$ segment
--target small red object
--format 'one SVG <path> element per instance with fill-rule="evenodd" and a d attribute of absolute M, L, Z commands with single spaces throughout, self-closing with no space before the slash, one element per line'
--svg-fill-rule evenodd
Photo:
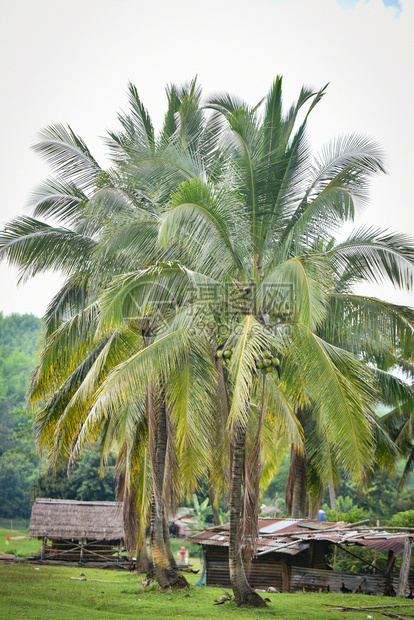
<path fill-rule="evenodd" d="M 10 541 L 10 537 L 7 533 L 6 538 L 9 542 Z"/>

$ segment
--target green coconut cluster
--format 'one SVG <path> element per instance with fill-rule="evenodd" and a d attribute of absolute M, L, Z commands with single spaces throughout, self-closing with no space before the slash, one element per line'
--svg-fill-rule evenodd
<path fill-rule="evenodd" d="M 280 359 L 273 355 L 271 351 L 267 350 L 264 350 L 261 359 L 256 359 L 256 365 L 259 370 L 261 370 L 262 374 L 267 374 L 273 372 L 275 369 L 280 368 Z"/>
<path fill-rule="evenodd" d="M 234 351 L 230 348 L 227 348 L 223 350 L 221 349 L 217 350 L 217 357 L 222 360 L 225 361 L 230 359 L 233 352 Z"/>
<path fill-rule="evenodd" d="M 276 368 L 280 377 L 280 362 L 279 358 L 275 356 L 272 352 L 268 350 L 264 350 L 261 358 L 255 360 L 256 366 L 258 370 L 261 370 L 262 374 L 267 374 L 273 372 Z M 230 360 L 232 355 L 233 351 L 229 346 L 224 349 L 218 349 L 216 355 L 220 359 L 225 363 Z"/>

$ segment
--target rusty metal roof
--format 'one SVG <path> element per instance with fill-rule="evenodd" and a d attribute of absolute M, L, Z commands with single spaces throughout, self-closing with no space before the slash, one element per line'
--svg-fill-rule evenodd
<path fill-rule="evenodd" d="M 327 522 L 305 519 L 285 519 L 259 518 L 259 536 L 257 542 L 257 556 L 275 552 L 294 555 L 308 548 L 311 541 L 325 542 L 333 544 L 348 545 L 361 545 L 383 551 L 393 550 L 396 555 L 403 550 L 405 538 L 409 536 L 414 536 L 414 533 L 378 531 L 365 526 L 359 526 L 343 522 Z M 190 537 L 191 541 L 202 545 L 229 546 L 229 524 L 211 528 Z"/>

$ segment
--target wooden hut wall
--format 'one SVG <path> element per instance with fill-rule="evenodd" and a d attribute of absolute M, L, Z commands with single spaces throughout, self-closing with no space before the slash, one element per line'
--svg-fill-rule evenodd
<path fill-rule="evenodd" d="M 309 549 L 290 557 L 285 554 L 269 553 L 256 558 L 252 561 L 248 579 L 251 586 L 266 589 L 271 586 L 282 590 L 282 559 L 290 568 L 290 592 L 304 589 L 308 591 L 316 591 L 328 588 L 332 591 L 339 591 L 343 583 L 347 589 L 354 590 L 360 584 L 362 591 L 381 595 L 385 590 L 385 577 L 381 574 L 355 574 L 336 572 L 327 568 L 325 553 L 327 549 L 326 543 L 314 545 L 313 551 Z M 206 546 L 206 553 L 207 569 L 206 582 L 208 586 L 217 586 L 230 587 L 230 580 L 228 560 L 228 547 L 212 546 Z M 397 589 L 398 581 L 398 575 L 393 575 L 393 585 Z M 309 566 L 313 561 L 313 567 Z"/>
<path fill-rule="evenodd" d="M 206 546 L 206 560 L 207 564 L 206 581 L 207 586 L 211 586 L 220 585 L 224 587 L 229 587 L 230 585 L 229 563 L 228 556 L 228 548 L 217 546 Z"/>
<path fill-rule="evenodd" d="M 48 544 L 43 546 L 43 560 L 53 559 L 71 562 L 79 562 L 82 558 L 82 562 L 116 562 L 117 558 L 114 554 L 118 549 L 119 541 L 86 541 L 82 546 L 82 553 L 81 547 L 78 541 L 53 540 Z"/>
<path fill-rule="evenodd" d="M 280 589 L 282 585 L 281 558 L 275 554 L 266 554 L 265 556 L 257 558 L 252 561 L 248 578 L 249 582 L 252 587 L 267 587 L 272 586 Z M 212 546 L 206 548 L 207 573 L 206 582 L 208 586 L 220 585 L 224 587 L 230 587 L 230 580 L 228 554 L 228 547 Z"/>
<path fill-rule="evenodd" d="M 282 567 L 281 565 L 282 557 L 286 558 L 287 564 L 302 567 L 312 567 L 320 569 L 326 569 L 326 546 L 323 542 L 322 544 L 314 544 L 308 549 L 299 553 L 294 556 L 287 556 L 283 554 L 269 553 L 259 556 L 252 561 L 249 576 L 249 583 L 254 587 L 267 587 L 272 586 L 278 588 L 282 588 Z M 207 585 L 214 585 L 218 584 L 226 587 L 230 587 L 230 579 L 228 561 L 228 547 L 212 546 L 206 546 L 207 568 Z"/>

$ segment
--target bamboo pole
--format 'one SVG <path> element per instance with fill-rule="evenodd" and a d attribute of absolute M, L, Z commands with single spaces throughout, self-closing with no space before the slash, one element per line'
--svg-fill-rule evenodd
<path fill-rule="evenodd" d="M 358 585 L 356 586 L 352 592 L 352 594 L 356 593 L 360 588 L 362 584 L 366 581 L 366 577 L 363 577 L 360 581 Z"/>
<path fill-rule="evenodd" d="M 121 583 L 120 581 L 116 581 L 97 579 L 91 579 L 84 577 L 70 577 L 71 580 L 88 581 L 98 582 L 113 583 Z"/>
<path fill-rule="evenodd" d="M 331 606 L 331 610 L 348 611 L 370 611 L 374 610 L 378 613 L 384 616 L 393 618 L 396 620 L 409 620 L 408 618 L 395 613 L 384 611 L 384 607 L 391 607 L 395 608 L 400 607 L 399 605 L 378 607 L 358 607 L 342 606 L 336 605 L 338 606 Z"/>
<path fill-rule="evenodd" d="M 345 606 L 347 609 L 360 610 L 383 609 L 390 608 L 411 607 L 414 607 L 414 603 L 409 603 L 411 604 L 399 604 L 385 605 L 369 606 L 351 607 L 347 607 Z M 339 604 L 336 604 L 322 603 L 323 606 L 333 607 L 338 608 L 342 608 L 345 607 Z"/>

